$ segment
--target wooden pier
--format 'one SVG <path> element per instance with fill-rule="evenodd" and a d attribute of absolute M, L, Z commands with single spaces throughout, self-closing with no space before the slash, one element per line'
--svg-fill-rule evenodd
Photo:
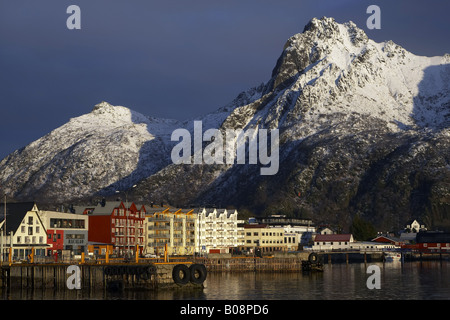
<path fill-rule="evenodd" d="M 180 263 L 181 262 L 163 263 L 149 264 L 135 264 L 131 263 L 111 264 L 14 264 L 1 267 L 1 286 L 9 288 L 29 288 L 34 289 L 43 288 L 66 289 L 102 289 L 111 290 L 134 289 L 153 289 L 191 287 L 202 287 L 206 277 L 206 268 L 190 262 Z M 179 269 L 178 274 L 174 271 Z"/>

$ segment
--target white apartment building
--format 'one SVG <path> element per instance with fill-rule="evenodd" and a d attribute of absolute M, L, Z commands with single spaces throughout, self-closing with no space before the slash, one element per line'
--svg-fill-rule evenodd
<path fill-rule="evenodd" d="M 162 255 L 166 247 L 169 255 L 193 255 L 195 251 L 196 245 L 197 217 L 193 209 L 186 209 L 163 207 L 152 207 L 150 206 L 147 211 L 144 228 L 145 232 L 145 241 L 144 254 L 149 254 Z"/>
<path fill-rule="evenodd" d="M 238 220 L 238 214 L 237 210 L 231 209 L 203 208 L 197 209 L 197 231 L 196 252 L 201 254 L 214 253 L 225 253 L 231 248 L 237 248 L 244 245 L 244 227 L 238 227 L 239 224 L 243 224 L 244 220 Z"/>

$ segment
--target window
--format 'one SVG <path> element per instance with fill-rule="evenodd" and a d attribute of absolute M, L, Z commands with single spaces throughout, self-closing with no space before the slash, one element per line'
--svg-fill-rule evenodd
<path fill-rule="evenodd" d="M 28 224 L 33 224 L 33 218 L 34 217 L 30 216 L 28 218 Z"/>
<path fill-rule="evenodd" d="M 39 233 L 40 231 L 40 227 L 38 226 L 37 225 L 35 229 L 36 233 Z"/>
<path fill-rule="evenodd" d="M 21 238 L 19 235 L 17 238 L 17 243 L 21 243 Z"/>
<path fill-rule="evenodd" d="M 33 228 L 32 227 L 28 227 L 28 235 L 32 235 L 33 233 Z"/>

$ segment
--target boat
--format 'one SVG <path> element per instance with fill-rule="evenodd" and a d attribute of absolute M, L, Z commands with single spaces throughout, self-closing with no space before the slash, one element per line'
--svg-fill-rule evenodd
<path fill-rule="evenodd" d="M 401 254 L 400 252 L 390 251 L 386 251 L 383 253 L 384 261 L 386 262 L 390 262 L 401 261 Z"/>

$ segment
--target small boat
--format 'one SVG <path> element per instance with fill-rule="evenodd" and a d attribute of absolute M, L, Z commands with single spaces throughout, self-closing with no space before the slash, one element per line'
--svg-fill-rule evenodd
<path fill-rule="evenodd" d="M 387 251 L 383 253 L 384 255 L 384 261 L 386 262 L 390 262 L 401 261 L 401 253 L 399 252 L 389 251 Z"/>

